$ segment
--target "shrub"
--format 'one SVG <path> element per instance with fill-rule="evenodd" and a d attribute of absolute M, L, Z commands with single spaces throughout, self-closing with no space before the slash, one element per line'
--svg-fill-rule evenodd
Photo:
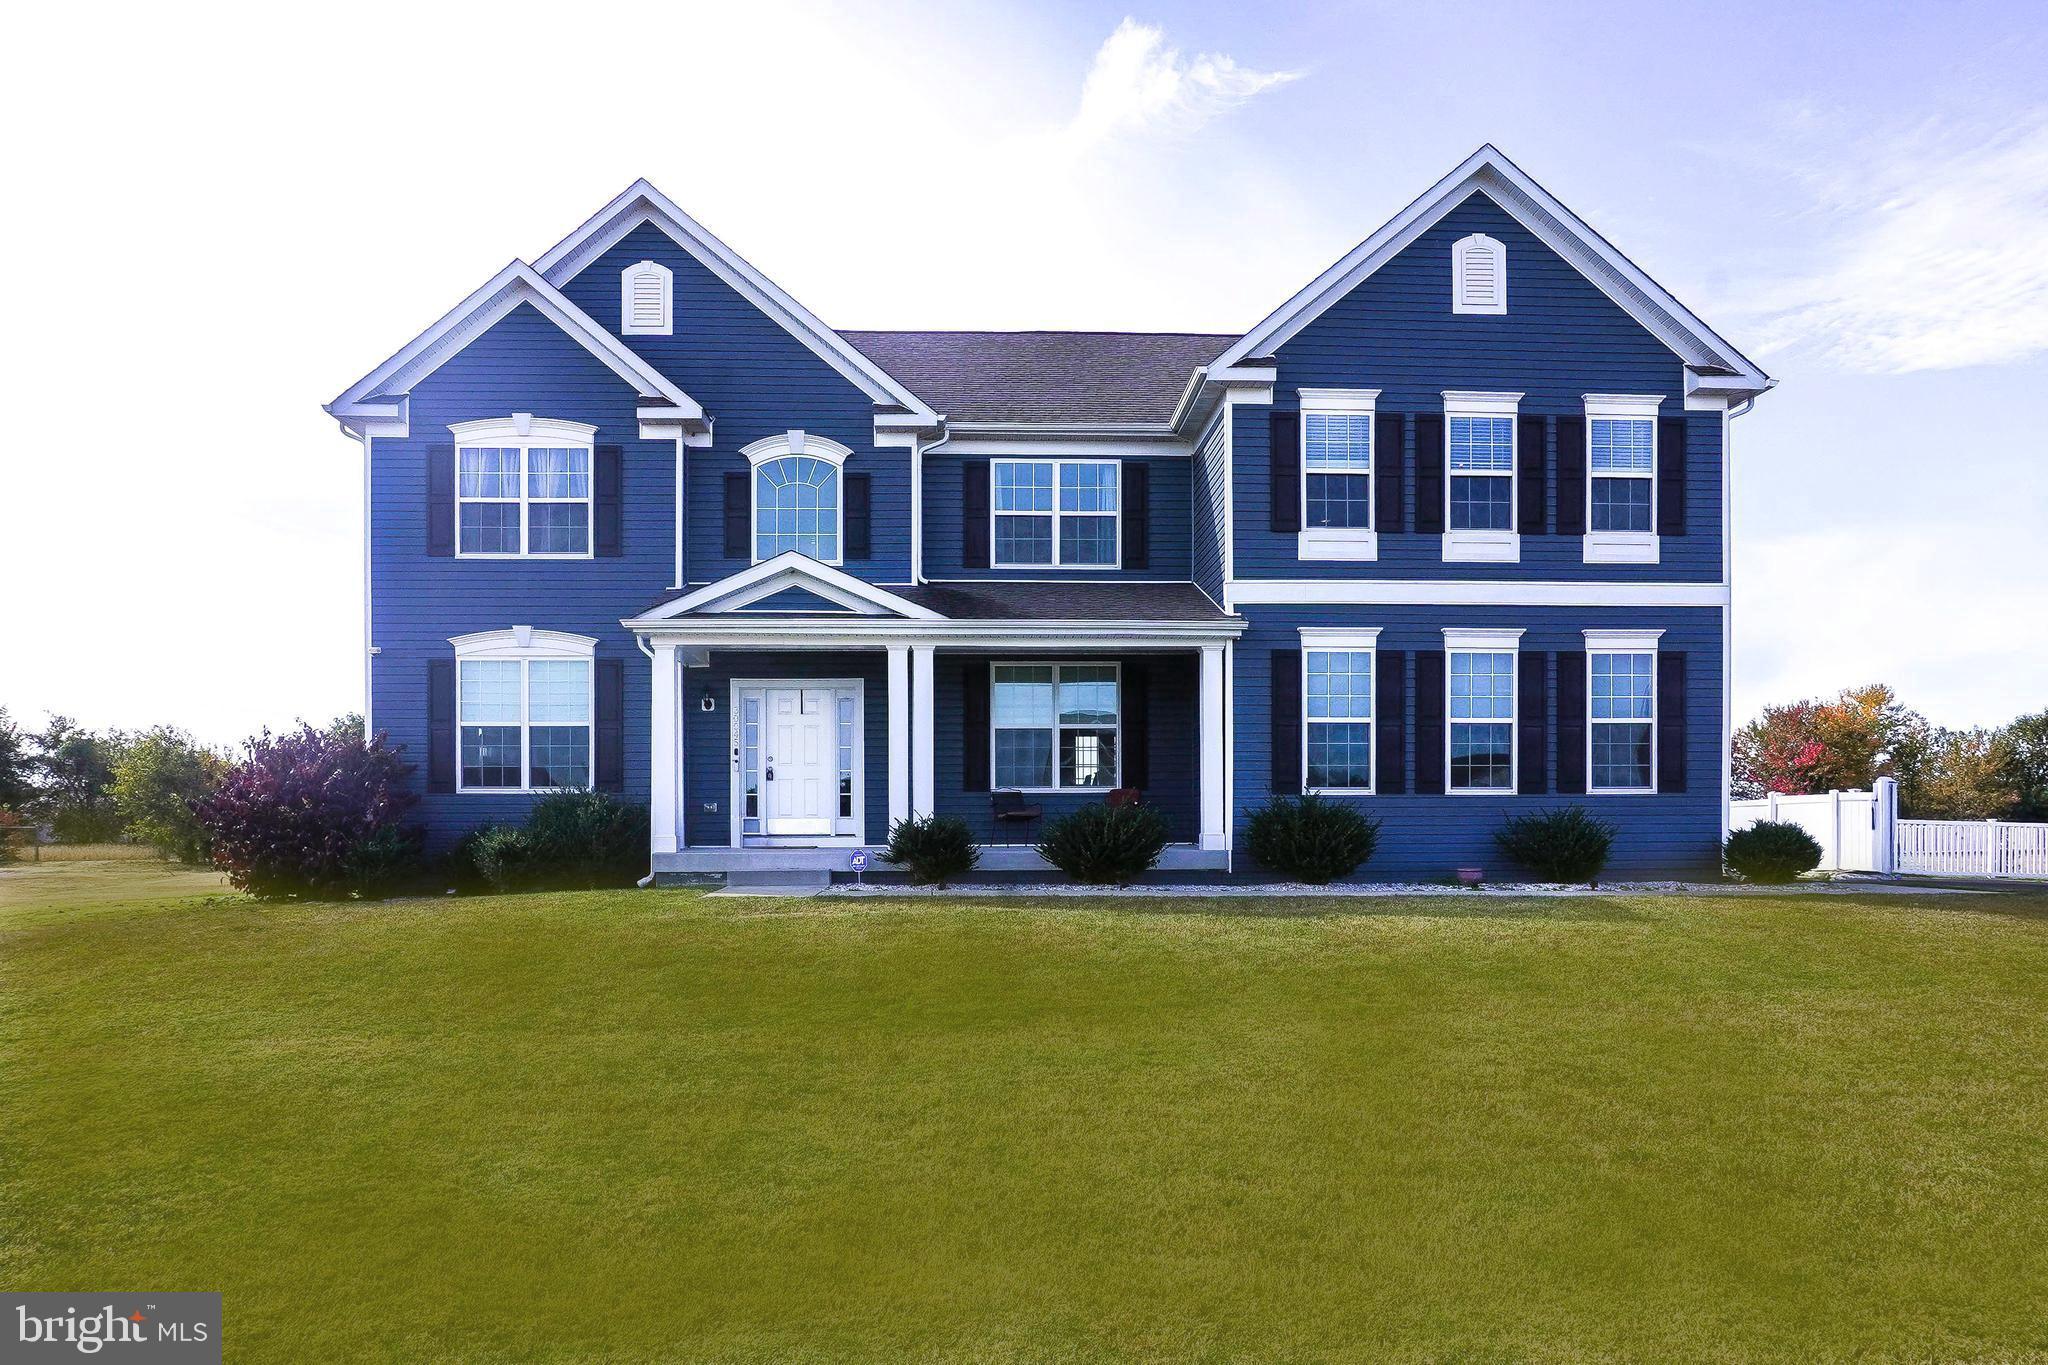
<path fill-rule="evenodd" d="M 1164 817 L 1151 807 L 1140 804 L 1113 806 L 1105 804 L 1089 804 L 1053 821 L 1036 849 L 1044 858 L 1076 881 L 1092 884 L 1126 885 L 1156 864 L 1167 841 L 1168 829 Z"/>
<path fill-rule="evenodd" d="M 882 855 L 883 860 L 905 868 L 914 883 L 944 886 L 952 879 L 966 875 L 977 865 L 979 857 L 971 829 L 965 821 L 953 816 L 926 815 L 899 821 L 891 829 L 887 846 Z"/>
<path fill-rule="evenodd" d="M 134 737 L 114 761 L 112 793 L 116 811 L 128 834 L 154 848 L 163 857 L 192 865 L 207 861 L 210 851 L 207 835 L 192 805 L 209 794 L 227 765 L 220 755 L 197 745 L 186 732 L 170 727 L 160 727 Z"/>
<path fill-rule="evenodd" d="M 1584 882 L 1595 886 L 1606 863 L 1616 832 L 1615 827 L 1588 814 L 1583 808 L 1576 806 L 1508 818 L 1494 836 L 1497 844 L 1510 859 L 1550 882 Z"/>
<path fill-rule="evenodd" d="M 337 899 L 384 893 L 407 880 L 419 857 L 420 833 L 401 822 L 418 798 L 404 785 L 412 769 L 379 737 L 367 744 L 351 742 L 302 724 L 298 731 L 276 736 L 267 731 L 248 742 L 246 759 L 225 773 L 211 794 L 193 803 L 193 810 L 211 843 L 213 860 L 237 888 L 263 898 Z"/>
<path fill-rule="evenodd" d="M 1727 868 L 1747 881 L 1768 884 L 1786 884 L 1819 866 L 1824 851 L 1810 834 L 1796 823 L 1761 821 L 1730 834 L 1723 845 L 1723 860 Z"/>
<path fill-rule="evenodd" d="M 1381 821 L 1364 816 L 1351 807 L 1312 795 L 1275 800 L 1254 812 L 1249 821 L 1248 848 L 1254 858 L 1264 866 L 1300 882 L 1322 885 L 1349 875 L 1370 858 L 1375 849 Z"/>
<path fill-rule="evenodd" d="M 504 892 L 534 889 L 536 881 L 532 848 L 523 830 L 513 826 L 488 826 L 478 830 L 466 843 L 476 878 L 481 885 L 473 888 Z"/>
<path fill-rule="evenodd" d="M 520 826 L 482 826 L 467 833 L 443 858 L 439 869 L 445 883 L 460 892 L 599 889 L 630 886 L 645 874 L 648 864 L 648 819 L 645 807 L 623 803 L 607 793 L 592 791 L 560 791 L 547 794 L 535 803 Z"/>

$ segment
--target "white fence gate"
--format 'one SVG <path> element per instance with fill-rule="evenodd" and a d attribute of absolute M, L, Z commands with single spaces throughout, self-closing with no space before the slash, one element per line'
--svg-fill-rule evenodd
<path fill-rule="evenodd" d="M 1872 791 L 1791 796 L 1777 795 L 1731 803 L 1731 829 L 1742 829 L 1761 820 L 1795 823 L 1806 829 L 1823 848 L 1822 870 L 1945 876 L 2048 879 L 2048 824 L 1983 821 L 1906 820 L 1898 819 L 1896 782 L 1881 777 Z"/>

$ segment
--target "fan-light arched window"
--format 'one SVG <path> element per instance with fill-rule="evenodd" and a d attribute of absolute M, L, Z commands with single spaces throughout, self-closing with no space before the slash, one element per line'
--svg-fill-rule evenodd
<path fill-rule="evenodd" d="M 741 452 L 753 466 L 753 544 L 756 563 L 792 550 L 825 564 L 842 563 L 843 503 L 840 470 L 851 449 L 832 441 L 796 430 L 749 445 Z"/>
<path fill-rule="evenodd" d="M 1460 314 L 1505 314 L 1507 310 L 1507 265 L 1504 244 L 1483 234 L 1473 234 L 1458 241 L 1453 247 L 1453 312 Z"/>
<path fill-rule="evenodd" d="M 622 271 L 622 333 L 630 335 L 672 335 L 672 271 L 653 260 L 644 260 Z"/>

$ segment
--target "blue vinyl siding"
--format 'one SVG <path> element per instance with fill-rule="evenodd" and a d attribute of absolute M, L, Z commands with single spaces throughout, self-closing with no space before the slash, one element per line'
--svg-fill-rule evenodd
<path fill-rule="evenodd" d="M 413 389 L 409 438 L 373 441 L 371 549 L 373 604 L 372 724 L 406 749 L 423 802 L 415 813 L 437 849 L 474 824 L 520 820 L 533 799 L 525 795 L 427 794 L 427 661 L 453 657 L 450 637 L 520 625 L 596 637 L 598 657 L 626 661 L 624 730 L 627 795 L 645 801 L 649 780 L 649 674 L 645 659 L 618 620 L 655 601 L 673 580 L 674 443 L 639 441 L 635 389 L 531 307 L 521 305 Z M 622 557 L 581 560 L 479 560 L 429 557 L 426 551 L 426 450 L 451 444 L 450 423 L 509 416 L 514 411 L 596 425 L 595 444 L 623 447 Z"/>
<path fill-rule="evenodd" d="M 803 588 L 791 587 L 751 602 L 736 610 L 748 613 L 793 613 L 849 615 L 847 608 Z"/>
<path fill-rule="evenodd" d="M 1378 849 L 1357 880 L 1448 880 L 1457 866 L 1479 865 L 1495 880 L 1526 879 L 1526 874 L 1505 862 L 1492 839 L 1505 816 L 1578 804 L 1620 828 L 1608 874 L 1614 878 L 1712 874 L 1716 868 L 1721 816 L 1722 633 L 1720 609 L 1529 608 L 1290 606 L 1245 608 L 1251 627 L 1238 643 L 1235 656 L 1235 841 L 1240 872 L 1260 871 L 1244 851 L 1248 814 L 1271 798 L 1271 653 L 1300 648 L 1299 627 L 1380 627 L 1379 648 L 1407 652 L 1407 792 L 1383 796 L 1332 797 L 1384 820 Z M 1684 793 L 1597 796 L 1555 794 L 1556 686 L 1554 661 L 1549 674 L 1550 790 L 1543 794 L 1492 796 L 1417 795 L 1413 789 L 1415 742 L 1415 651 L 1443 650 L 1443 628 L 1522 628 L 1521 650 L 1552 652 L 1584 649 L 1584 629 L 1661 629 L 1660 652 L 1688 654 L 1687 789 Z"/>
<path fill-rule="evenodd" d="M 1302 561 L 1294 535 L 1270 531 L 1269 410 L 1263 406 L 1239 406 L 1233 416 L 1234 555 L 1237 577 L 1524 578 L 1546 580 L 1720 581 L 1721 573 L 1721 433 L 1718 413 L 1686 413 L 1681 360 L 1589 281 L 1485 196 L 1474 194 L 1278 350 L 1274 407 L 1295 409 L 1301 387 L 1378 388 L 1381 413 L 1442 413 L 1444 389 L 1521 392 L 1520 414 L 1549 417 L 1583 415 L 1586 393 L 1662 394 L 1661 417 L 1688 416 L 1687 535 L 1663 538 L 1658 566 L 1586 565 L 1579 536 L 1524 535 L 1519 565 L 1443 563 L 1440 536 L 1415 533 L 1414 423 L 1407 424 L 1402 454 L 1407 470 L 1402 534 L 1380 536 L 1377 562 Z M 1451 244 L 1477 231 L 1503 242 L 1507 250 L 1509 311 L 1503 316 L 1451 313 Z M 1547 426 L 1548 498 L 1556 500 L 1555 422 Z"/>
<path fill-rule="evenodd" d="M 686 523 L 688 579 L 693 584 L 709 583 L 748 566 L 751 557 L 725 557 L 723 536 L 724 474 L 750 470 L 740 451 L 752 442 L 796 428 L 832 439 L 853 450 L 843 470 L 872 475 L 872 556 L 844 563 L 845 572 L 872 582 L 904 584 L 909 576 L 909 456 L 907 450 L 874 448 L 872 402 L 865 393 L 655 227 L 643 224 L 582 270 L 563 290 L 580 308 L 614 332 L 620 327 L 621 271 L 642 260 L 655 259 L 673 272 L 673 335 L 628 335 L 620 338 L 704 407 L 714 420 L 714 444 L 687 451 Z"/>
<path fill-rule="evenodd" d="M 932 579 L 955 579 L 1040 577 L 1080 580 L 1160 579 L 1185 580 L 1190 576 L 1189 543 L 1191 516 L 1189 496 L 1190 462 L 1186 457 L 1149 457 L 1133 462 L 1148 465 L 1149 563 L 1145 569 L 1093 570 L 1079 566 L 1032 568 L 1009 566 L 971 570 L 963 568 L 963 463 L 969 459 L 1001 459 L 1007 456 L 959 456 L 942 449 L 927 454 L 924 461 L 924 497 L 925 575 Z M 1016 458 L 1049 458 L 1022 451 Z"/>
<path fill-rule="evenodd" d="M 1226 484 L 1231 410 L 1225 405 L 1196 443 L 1190 470 L 1191 498 L 1191 577 L 1214 601 L 1222 602 L 1225 571 L 1223 550 L 1227 524 L 1226 505 L 1229 494 Z"/>

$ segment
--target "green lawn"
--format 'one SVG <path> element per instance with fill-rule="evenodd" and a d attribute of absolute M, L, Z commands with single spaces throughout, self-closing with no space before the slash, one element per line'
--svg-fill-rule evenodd
<path fill-rule="evenodd" d="M 745 1360 L 2048 1358 L 2048 896 L 1109 903 L 753 902 L 645 892 L 278 909 L 223 896 L 209 878 L 141 864 L 74 863 L 0 875 L 0 1276 L 13 1287 L 222 1289 L 230 1360 Z"/>

